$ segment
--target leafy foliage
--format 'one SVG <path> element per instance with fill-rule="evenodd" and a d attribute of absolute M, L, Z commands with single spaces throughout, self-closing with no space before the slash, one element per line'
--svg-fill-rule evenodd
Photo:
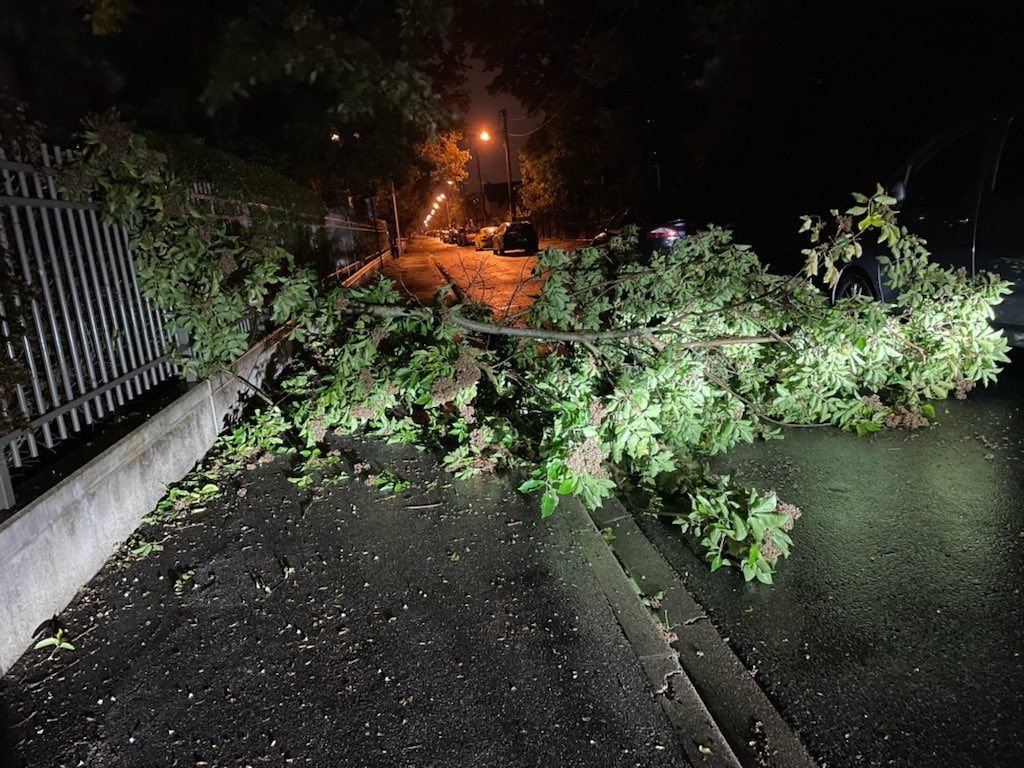
<path fill-rule="evenodd" d="M 113 114 L 88 120 L 78 161 L 62 171 L 60 178 L 67 194 L 81 196 L 96 192 L 104 219 L 124 226 L 129 232 L 142 292 L 162 308 L 171 332 L 187 332 L 190 344 L 189 357 L 180 361 L 186 372 L 207 373 L 226 367 L 248 349 L 250 334 L 241 324 L 248 319 L 258 328 L 263 320 L 280 326 L 298 322 L 311 309 L 318 282 L 312 270 L 299 267 L 292 251 L 287 248 L 295 235 L 290 226 L 294 212 L 291 208 L 269 209 L 262 214 L 256 205 L 250 229 L 232 233 L 224 219 L 193 204 L 187 184 L 170 170 L 166 155 L 150 148 L 146 139 L 133 131 Z"/>
<path fill-rule="evenodd" d="M 420 155 L 433 169 L 431 174 L 436 180 L 457 183 L 461 182 L 468 178 L 468 172 L 466 167 L 470 159 L 470 152 L 459 147 L 459 142 L 463 140 L 463 134 L 459 131 L 443 131 L 435 138 L 427 141 L 420 147 Z"/>
<path fill-rule="evenodd" d="M 461 54 L 445 39 L 453 12 L 451 0 L 425 0 L 366 3 L 341 3 L 324 0 L 256 0 L 244 3 L 177 0 L 172 4 L 134 0 L 40 0 L 34 3 L 6 3 L 0 22 L 0 47 L 18 67 L 16 89 L 52 127 L 73 129 L 82 115 L 114 106 L 146 127 L 198 135 L 224 150 L 275 169 L 311 187 L 333 202 L 371 192 L 375 182 L 392 178 L 401 183 L 421 141 L 454 124 L 456 107 L 463 104 Z"/>
<path fill-rule="evenodd" d="M 223 368 L 246 349 L 238 321 L 260 311 L 304 341 L 290 377 L 281 384 L 287 398 L 226 438 L 223 464 L 238 468 L 262 453 L 300 452 L 307 472 L 325 473 L 338 462 L 323 445 L 327 431 L 362 432 L 437 450 L 445 466 L 462 478 L 516 467 L 530 473 L 520 490 L 540 493 L 541 515 L 551 515 L 566 495 L 594 508 L 618 489 L 633 486 L 647 492 L 654 510 L 677 517 L 682 530 L 705 552 L 712 568 L 736 565 L 746 578 L 769 582 L 780 557 L 788 557 L 796 509 L 710 473 L 705 462 L 738 443 L 775 435 L 787 424 L 832 425 L 864 435 L 888 426 L 919 426 L 935 415 L 927 399 L 966 395 L 976 384 L 994 381 L 1008 346 L 988 324 L 1008 285 L 987 273 L 972 276 L 930 263 L 923 243 L 897 224 L 890 199 L 880 190 L 830 220 L 805 219 L 812 241 L 805 270 L 834 282 L 840 265 L 861 253 L 863 238 L 877 233 L 890 283 L 901 293 L 895 306 L 847 299 L 835 307 L 806 280 L 773 275 L 726 230 L 712 226 L 677 243 L 671 252 L 639 256 L 634 232 L 612 240 L 610 250 L 546 251 L 537 259 L 536 276 L 545 279 L 543 291 L 525 315 L 494 325 L 489 308 L 461 306 L 408 307 L 395 285 L 383 278 L 363 288 L 319 290 L 311 273 L 297 269 L 293 255 L 264 230 L 243 238 L 191 206 L 185 186 L 166 167 L 166 159 L 118 121 L 92 122 L 80 162 L 64 178 L 100 191 L 101 210 L 131 231 L 143 288 L 194 341 L 196 370 Z M 401 492 L 405 481 L 385 471 L 366 478 L 385 492 Z M 158 551 L 159 544 L 142 541 L 135 556 Z"/>
<path fill-rule="evenodd" d="M 834 220 L 835 236 L 825 236 L 825 223 L 812 224 L 817 241 L 806 255 L 826 271 L 856 255 L 860 236 L 877 231 L 888 250 L 889 279 L 902 292 L 895 306 L 848 300 L 834 307 L 806 280 L 769 274 L 748 247 L 734 242 L 729 232 L 712 226 L 646 261 L 638 256 L 634 235 L 613 240 L 611 250 L 547 251 L 540 255 L 536 271 L 547 278 L 541 295 L 525 316 L 500 325 L 474 319 L 472 307 L 403 308 L 397 287 L 383 279 L 365 288 L 335 291 L 309 328 L 302 364 L 284 388 L 295 398 L 290 412 L 309 447 L 320 444 L 328 430 L 368 433 L 438 449 L 446 466 L 463 477 L 518 466 L 531 474 L 520 490 L 541 493 L 541 514 L 552 514 L 563 496 L 575 496 L 591 508 L 625 485 L 646 490 L 656 511 L 673 515 L 714 567 L 736 565 L 746 578 L 769 582 L 779 557 L 788 557 L 796 508 L 710 473 L 705 462 L 740 442 L 778 435 L 787 424 L 832 425 L 864 435 L 887 426 L 918 426 L 935 415 L 927 399 L 965 394 L 976 383 L 993 381 L 1007 350 L 1005 340 L 987 324 L 1008 286 L 991 275 L 970 276 L 930 263 L 922 242 L 896 224 L 890 201 L 880 192 Z"/>
<path fill-rule="evenodd" d="M 34 325 L 26 320 L 23 309 L 39 292 L 38 285 L 27 283 L 9 240 L 5 238 L 0 241 L 0 305 L 3 309 L 2 338 L 15 354 L 6 354 L 0 362 L 0 403 L 17 403 L 19 389 L 28 385 L 30 381 L 29 371 L 23 363 L 24 339 L 35 341 L 36 331 Z M 27 117 L 24 104 L 15 100 L 4 92 L 0 92 L 0 148 L 10 158 L 33 159 L 39 155 L 39 126 Z M 26 420 L 20 408 L 0 407 L 0 434 L 6 434 L 25 426 Z"/>

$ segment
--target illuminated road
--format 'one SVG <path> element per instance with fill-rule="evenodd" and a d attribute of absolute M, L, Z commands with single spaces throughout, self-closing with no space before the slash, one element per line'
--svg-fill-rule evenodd
<path fill-rule="evenodd" d="M 539 291 L 544 280 L 532 277 L 536 257 L 516 253 L 505 256 L 494 255 L 489 249 L 477 252 L 472 246 L 462 247 L 443 243 L 436 238 L 417 237 L 411 240 L 406 252 L 399 260 L 386 262 L 383 272 L 396 281 L 406 293 L 425 304 L 430 303 L 439 287 L 451 282 L 465 299 L 490 306 L 497 317 L 514 314 L 528 308 Z M 579 245 L 575 243 L 541 241 L 541 247 L 562 247 Z"/>

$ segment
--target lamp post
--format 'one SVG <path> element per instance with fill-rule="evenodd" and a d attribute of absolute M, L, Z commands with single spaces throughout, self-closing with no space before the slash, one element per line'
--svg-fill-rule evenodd
<path fill-rule="evenodd" d="M 487 225 L 487 214 L 486 199 L 483 178 L 481 170 L 480 152 L 478 147 L 476 154 L 476 161 L 478 173 L 478 178 L 480 190 L 480 197 L 483 216 L 482 224 Z M 490 140 L 490 135 L 485 129 L 478 135 L 481 141 L 486 142 Z"/>
<path fill-rule="evenodd" d="M 502 124 L 503 138 L 505 156 L 507 183 L 507 192 L 508 190 L 510 220 L 514 222 L 516 218 L 515 211 L 515 202 L 513 196 L 508 127 L 507 112 L 505 109 L 501 109 L 498 114 Z"/>

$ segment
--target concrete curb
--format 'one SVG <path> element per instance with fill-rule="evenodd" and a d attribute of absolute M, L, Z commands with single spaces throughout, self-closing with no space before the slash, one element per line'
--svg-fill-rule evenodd
<path fill-rule="evenodd" d="M 628 577 L 603 539 L 597 527 L 578 501 L 565 499 L 558 513 L 568 516 L 578 544 L 588 560 L 616 618 L 634 652 L 678 738 L 684 752 L 692 765 L 713 768 L 740 768 L 741 764 L 690 680 L 679 664 L 678 654 L 672 648 L 651 613 L 640 601 Z"/>
<path fill-rule="evenodd" d="M 644 594 L 649 596 L 662 592 L 661 610 L 666 611 L 677 639 L 671 643 L 683 673 L 672 678 L 672 690 L 683 703 L 695 696 L 700 701 L 740 765 L 746 768 L 818 768 L 797 734 L 783 719 L 740 660 L 709 621 L 704 611 L 687 591 L 679 576 L 642 532 L 627 509 L 618 500 L 610 500 L 600 509 L 589 513 L 595 529 L 610 531 L 611 542 L 605 548 L 621 565 L 622 578 L 632 578 Z M 631 599 L 646 614 L 648 623 L 653 626 L 651 615 L 636 598 L 634 589 Z M 634 644 L 639 656 L 647 650 Z M 687 732 L 691 737 L 702 732 L 698 729 Z"/>

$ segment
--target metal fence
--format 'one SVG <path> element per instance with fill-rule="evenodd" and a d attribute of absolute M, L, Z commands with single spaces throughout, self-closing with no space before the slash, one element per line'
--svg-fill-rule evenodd
<path fill-rule="evenodd" d="M 70 202 L 59 197 L 54 171 L 67 157 L 59 147 L 41 146 L 41 167 L 0 153 L 0 254 L 11 282 L 0 294 L 0 342 L 8 365 L 21 365 L 28 371 L 28 383 L 14 387 L 12 399 L 0 403 L 5 422 L 21 422 L 20 428 L 0 436 L 0 510 L 15 505 L 8 465 L 17 468 L 118 409 L 176 373 L 168 352 L 172 343 L 159 310 L 140 294 L 126 230 L 103 223 L 94 204 Z"/>
<path fill-rule="evenodd" d="M 169 336 L 161 311 L 140 293 L 126 230 L 103 223 L 95 205 L 61 199 L 55 171 L 70 158 L 60 148 L 43 145 L 34 163 L 0 153 L 0 279 L 6 274 L 11 283 L 0 288 L 0 369 L 22 366 L 27 373 L 27 382 L 13 387 L 6 401 L 0 391 L 0 511 L 16 504 L 9 470 L 22 468 L 26 462 L 47 458 L 60 442 L 118 411 L 126 404 L 177 373 L 170 354 L 174 343 L 187 355 L 187 338 Z M 308 248 L 311 255 L 325 246 L 319 270 L 330 279 L 342 279 L 390 249 L 388 227 L 382 219 L 359 223 L 354 217 L 331 214 L 322 222 L 295 216 L 280 233 L 292 250 Z M 192 186 L 192 200 L 241 236 L 252 226 L 252 215 L 271 206 L 217 196 L 214 183 L 200 180 Z M 252 336 L 265 330 L 266 316 L 256 314 L 241 321 L 241 330 Z"/>
<path fill-rule="evenodd" d="M 332 263 L 328 278 L 343 280 L 360 269 L 368 262 L 381 257 L 393 248 L 387 223 L 381 219 L 365 222 L 360 222 L 337 213 L 330 213 L 325 218 L 323 228 L 328 240 Z"/>

